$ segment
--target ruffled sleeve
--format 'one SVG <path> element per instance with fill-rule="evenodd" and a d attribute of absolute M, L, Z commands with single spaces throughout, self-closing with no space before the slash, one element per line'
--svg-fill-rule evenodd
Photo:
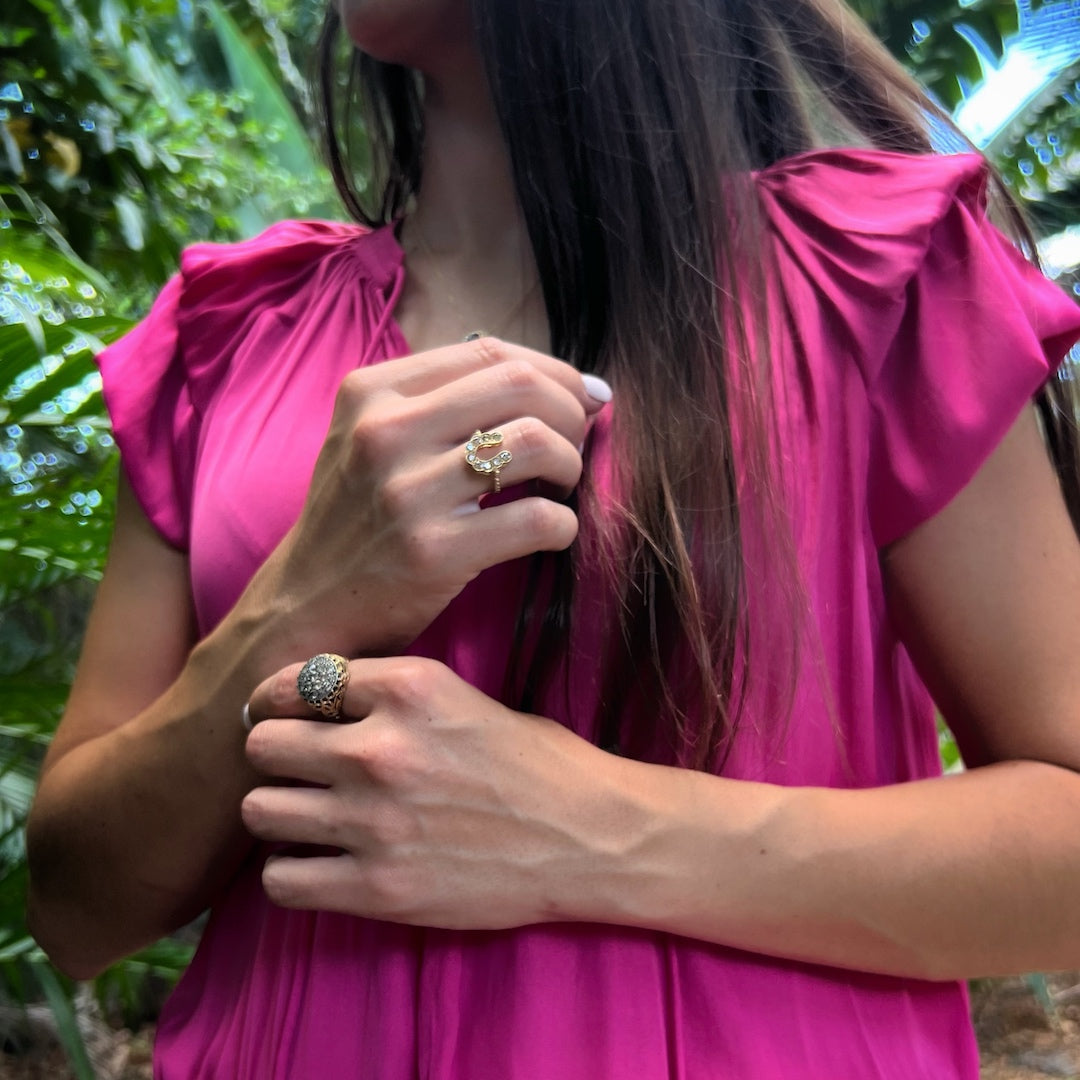
<path fill-rule="evenodd" d="M 188 545 L 189 488 L 196 435 L 196 418 L 178 345 L 177 313 L 184 282 L 179 275 L 170 280 L 159 295 L 149 314 L 133 330 L 98 354 L 97 361 L 102 376 L 103 392 L 124 471 L 147 517 L 168 544 L 185 551 Z"/>
<path fill-rule="evenodd" d="M 813 283 L 812 295 L 821 312 L 794 312 L 795 324 L 826 325 L 834 348 L 849 354 L 861 370 L 867 413 L 867 508 L 874 539 L 879 548 L 888 545 L 943 508 L 969 480 L 1080 335 L 1080 309 L 1021 255 L 986 219 L 986 164 L 976 155 L 920 157 L 872 151 L 828 151 L 795 158 L 761 174 L 760 187 L 782 260 Z"/>
<path fill-rule="evenodd" d="M 163 288 L 147 317 L 121 339 L 103 350 L 97 357 L 105 399 L 126 475 L 149 520 L 168 543 L 181 550 L 188 550 L 192 488 L 202 417 L 218 386 L 227 375 L 238 346 L 262 319 L 280 320 L 321 263 L 322 256 L 341 250 L 342 242 L 362 234 L 356 227 L 331 223 L 290 221 L 276 225 L 252 240 L 233 245 L 199 244 L 183 252 L 179 273 Z"/>

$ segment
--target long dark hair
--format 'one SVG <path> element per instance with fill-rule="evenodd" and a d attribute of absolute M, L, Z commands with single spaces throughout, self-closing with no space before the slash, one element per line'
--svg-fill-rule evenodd
<path fill-rule="evenodd" d="M 743 576 L 748 504 L 770 536 L 790 536 L 771 478 L 777 463 L 771 449 L 764 246 L 750 173 L 791 155 L 826 145 L 860 145 L 913 153 L 931 152 L 930 122 L 950 123 L 841 0 L 534 0 L 471 0 L 478 38 L 542 283 L 555 355 L 607 377 L 616 387 L 621 526 L 615 544 L 600 540 L 587 485 L 581 492 L 582 540 L 576 551 L 605 558 L 621 615 L 604 694 L 607 740 L 618 739 L 618 715 L 628 693 L 652 692 L 669 727 L 670 758 L 688 766 L 718 767 L 736 728 L 752 661 Z M 414 72 L 353 52 L 345 87 L 338 76 L 339 22 L 331 4 L 320 41 L 320 74 L 328 160 L 345 205 L 356 218 L 375 227 L 401 216 L 421 183 L 422 87 Z M 1080 528 L 1080 473 L 1071 385 L 1053 379 L 1038 401 L 1074 523 Z M 555 585 L 531 668 L 517 689 L 525 703 L 564 650 L 576 556 L 537 557 L 555 566 Z M 773 549 L 798 622 L 798 577 L 791 543 Z M 999 184 L 994 201 L 1016 236 L 1032 245 L 1015 206 Z M 350 143 L 352 105 L 361 109 L 367 150 L 359 161 Z M 733 432 L 738 432 L 739 468 L 734 463 Z"/>

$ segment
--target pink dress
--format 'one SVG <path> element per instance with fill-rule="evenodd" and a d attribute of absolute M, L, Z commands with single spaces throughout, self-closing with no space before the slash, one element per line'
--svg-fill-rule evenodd
<path fill-rule="evenodd" d="M 966 483 L 1080 333 L 1080 310 L 1036 273 L 983 219 L 984 170 L 977 157 L 911 157 L 879 152 L 824 150 L 785 161 L 756 176 L 778 268 L 773 338 L 782 451 L 794 498 L 797 554 L 821 646 L 807 652 L 789 725 L 747 723 L 724 774 L 788 785 L 874 786 L 936 775 L 939 767 L 933 707 L 888 619 L 878 551 L 939 510 Z M 600 925 L 546 925 L 500 932 L 453 932 L 276 908 L 263 897 L 258 851 L 219 898 L 198 954 L 160 1020 L 154 1075 L 164 1080 L 218 1077 L 230 1080 L 713 1080 L 975 1080 L 978 1067 L 963 986 L 878 976 L 776 959 L 660 933 Z M 287 221 L 246 244 L 192 247 L 146 321 L 100 356 L 106 396 L 128 473 L 150 518 L 170 544 L 189 552 L 194 601 L 203 633 L 216 624 L 297 516 L 340 381 L 351 368 L 408 353 L 392 312 L 403 280 L 402 255 L 391 228 L 370 232 L 344 225 Z M 483 573 L 417 641 L 413 651 L 440 659 L 482 690 L 499 695 L 523 571 L 515 562 Z M 588 613 L 604 608 L 595 596 L 569 659 L 572 694 L 552 696 L 550 714 L 589 738 L 596 701 Z M 603 426 L 590 445 L 587 467 L 603 475 L 608 444 Z M 750 572 L 751 603 L 769 603 Z"/>

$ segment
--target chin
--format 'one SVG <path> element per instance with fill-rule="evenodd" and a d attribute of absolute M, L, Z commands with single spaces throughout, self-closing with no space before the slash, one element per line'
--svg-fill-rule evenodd
<path fill-rule="evenodd" d="M 423 70 L 440 59 L 453 42 L 472 42 L 472 33 L 469 0 L 336 0 L 343 27 L 353 43 L 365 53 L 383 62 L 401 64 Z"/>

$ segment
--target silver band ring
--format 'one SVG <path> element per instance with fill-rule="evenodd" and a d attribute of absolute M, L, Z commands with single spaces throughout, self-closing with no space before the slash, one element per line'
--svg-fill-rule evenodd
<path fill-rule="evenodd" d="M 345 693 L 349 680 L 348 661 L 338 654 L 320 653 L 308 660 L 301 669 L 297 678 L 297 689 L 301 698 L 327 719 L 339 721 Z"/>

